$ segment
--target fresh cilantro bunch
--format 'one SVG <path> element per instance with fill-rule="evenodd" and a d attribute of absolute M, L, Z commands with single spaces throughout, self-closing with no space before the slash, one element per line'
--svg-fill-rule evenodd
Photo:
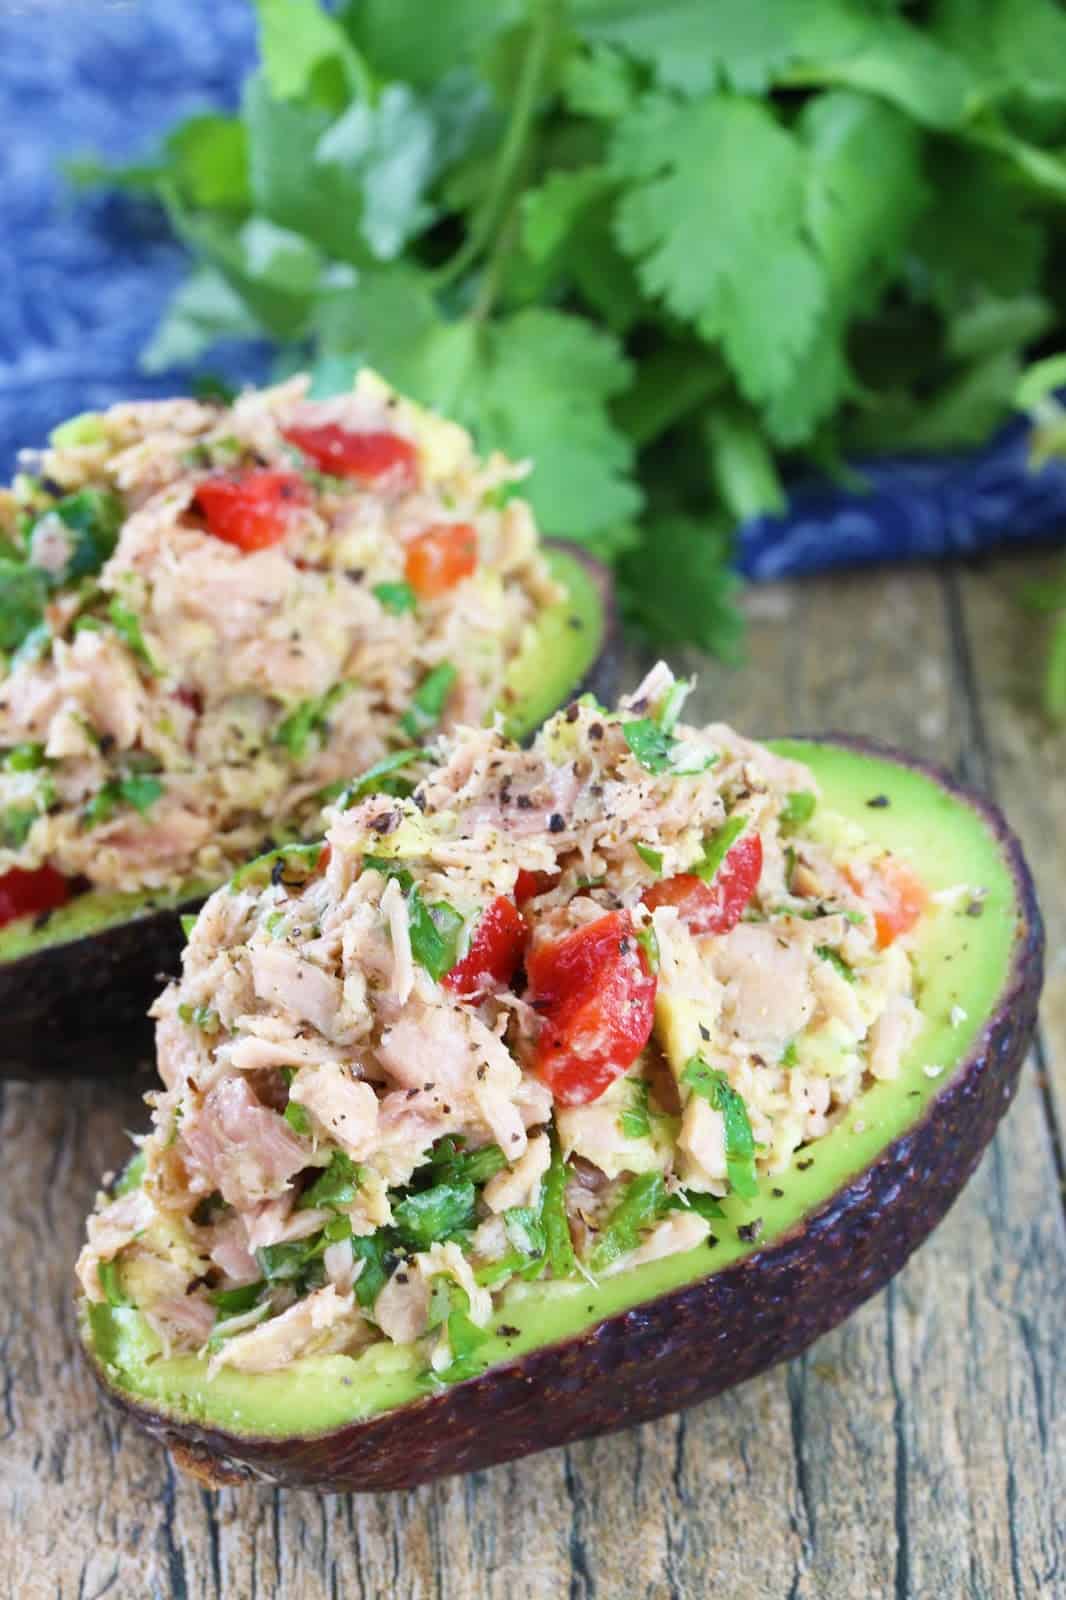
<path fill-rule="evenodd" d="M 728 561 L 736 521 L 783 506 L 782 475 L 805 463 L 836 471 L 849 451 L 940 448 L 979 440 L 1008 412 L 1025 356 L 1060 334 L 1066 194 L 1066 15 L 1050 0 L 529 0 L 350 0 L 333 10 L 311 0 L 258 0 L 261 64 L 245 83 L 239 115 L 197 115 L 173 130 L 155 162 L 114 173 L 82 164 L 81 176 L 153 192 L 195 259 L 145 357 L 151 369 L 196 360 L 221 336 L 267 335 L 282 347 L 281 371 L 312 362 L 321 392 L 368 361 L 399 387 L 470 426 L 480 443 L 537 463 L 528 490 L 544 530 L 578 540 L 616 564 L 629 612 L 668 642 L 690 641 L 730 656 L 741 633 Z"/>

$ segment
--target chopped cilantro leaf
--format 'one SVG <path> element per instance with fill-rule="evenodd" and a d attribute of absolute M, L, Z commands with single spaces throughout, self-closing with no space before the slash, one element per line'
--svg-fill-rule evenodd
<path fill-rule="evenodd" d="M 447 661 L 436 666 L 421 682 L 412 699 L 411 705 L 401 718 L 400 724 L 404 732 L 412 739 L 420 739 L 437 726 L 457 677 L 457 669 Z"/>
<path fill-rule="evenodd" d="M 537 1211 L 530 1207 L 511 1207 L 504 1211 L 503 1216 L 508 1242 L 516 1252 L 528 1259 L 542 1257 L 546 1248 L 546 1237 Z"/>
<path fill-rule="evenodd" d="M 838 951 L 827 945 L 816 946 L 816 952 L 820 958 L 829 963 L 845 981 L 853 985 L 857 979 L 853 970 L 844 960 Z"/>
<path fill-rule="evenodd" d="M 626 1138 L 646 1138 L 650 1136 L 651 1128 L 649 1113 L 649 1098 L 650 1086 L 645 1079 L 631 1079 L 629 1083 L 630 1101 L 628 1107 L 620 1115 L 618 1120 L 621 1131 Z"/>
<path fill-rule="evenodd" d="M 35 808 L 17 807 L 9 807 L 0 814 L 0 844 L 10 850 L 18 850 L 25 842 L 39 814 Z"/>
<path fill-rule="evenodd" d="M 208 1035 L 216 1033 L 220 1027 L 220 1020 L 217 1012 L 205 1005 L 191 1006 L 182 1002 L 178 1007 L 179 1018 L 188 1025 L 195 1026 Z"/>
<path fill-rule="evenodd" d="M 435 1182 L 446 1183 L 470 1182 L 479 1185 L 483 1184 L 507 1165 L 506 1157 L 497 1143 L 488 1144 L 467 1152 L 460 1147 L 460 1141 L 449 1135 L 438 1141 L 433 1150 L 426 1168 L 420 1170 L 433 1172 Z"/>
<path fill-rule="evenodd" d="M 294 759 L 299 759 L 304 755 L 313 735 L 323 735 L 327 725 L 328 716 L 340 699 L 354 687 L 351 683 L 338 683 L 321 696 L 302 702 L 281 722 L 274 734 L 274 742 L 285 746 Z"/>
<path fill-rule="evenodd" d="M 267 1284 L 261 1279 L 255 1282 L 225 1290 L 218 1290 L 210 1293 L 209 1298 L 222 1317 L 237 1315 L 253 1309 Z"/>
<path fill-rule="evenodd" d="M 406 896 L 411 950 L 414 959 L 438 982 L 456 963 L 459 958 L 461 938 L 465 924 L 464 918 L 445 901 L 435 902 L 427 906 L 416 887 L 411 887 Z"/>
<path fill-rule="evenodd" d="M 809 791 L 795 791 L 788 794 L 785 804 L 781 808 L 779 820 L 782 827 L 796 827 L 808 822 L 815 812 L 817 802 L 815 794 Z"/>
<path fill-rule="evenodd" d="M 359 1168 L 344 1151 L 337 1149 L 332 1152 L 330 1163 L 312 1185 L 303 1193 L 298 1204 L 299 1209 L 346 1206 L 353 1203 L 360 1185 L 361 1177 Z"/>
<path fill-rule="evenodd" d="M 133 774 L 118 780 L 117 787 L 118 796 L 141 814 L 145 814 L 163 793 L 163 785 L 154 777 L 143 774 Z"/>
<path fill-rule="evenodd" d="M 8 771 L 17 772 L 33 771 L 41 767 L 45 761 L 43 744 L 30 742 L 19 744 L 10 749 L 4 759 L 4 766 Z"/>
<path fill-rule="evenodd" d="M 653 871 L 658 875 L 661 875 L 663 866 L 663 853 L 637 841 L 633 847 L 640 859 Z"/>
<path fill-rule="evenodd" d="M 356 779 L 341 782 L 322 792 L 320 799 L 334 801 L 339 809 L 345 809 L 356 801 L 376 792 L 395 793 L 395 785 L 389 782 L 393 775 L 419 758 L 422 753 L 420 749 L 405 749 L 391 753 L 375 763 Z"/>
<path fill-rule="evenodd" d="M 34 533 L 50 519 L 57 519 L 65 526 L 69 551 L 64 567 L 52 577 L 53 586 L 59 587 L 99 572 L 114 550 L 125 512 L 122 503 L 113 493 L 101 489 L 85 488 L 58 501 L 35 522 L 29 536 L 32 559 Z"/>
<path fill-rule="evenodd" d="M 714 1195 L 685 1189 L 682 1195 L 676 1195 L 671 1198 L 670 1209 L 685 1210 L 692 1210 L 708 1221 L 719 1219 L 724 1215 L 721 1203 Z"/>
<path fill-rule="evenodd" d="M 356 1263 L 362 1261 L 363 1267 L 355 1283 L 356 1298 L 364 1309 L 372 1308 L 378 1294 L 390 1276 L 390 1267 L 386 1264 L 395 1247 L 389 1230 L 380 1229 L 370 1235 L 351 1235 L 351 1246 Z"/>
<path fill-rule="evenodd" d="M 589 1265 L 594 1272 L 601 1271 L 638 1244 L 641 1233 L 661 1217 L 667 1206 L 667 1198 L 662 1175 L 656 1172 L 637 1175 L 628 1185 L 621 1198 L 606 1220 L 591 1255 Z"/>
<path fill-rule="evenodd" d="M 145 1152 L 139 1148 L 129 1159 L 112 1188 L 111 1193 L 114 1198 L 118 1198 L 140 1187 L 144 1174 L 146 1159 Z"/>
<path fill-rule="evenodd" d="M 5 557 L 0 557 L 0 651 L 17 651 L 43 624 L 44 609 L 48 596 L 48 581 L 43 572 Z"/>
<path fill-rule="evenodd" d="M 440 1275 L 432 1281 L 431 1300 L 431 1326 L 446 1322 L 449 1345 L 453 1359 L 449 1366 L 437 1376 L 444 1383 L 460 1381 L 480 1369 L 475 1357 L 475 1352 L 490 1336 L 487 1330 L 475 1324 L 470 1316 L 470 1301 L 466 1291 L 453 1279 L 444 1275 Z"/>
<path fill-rule="evenodd" d="M 780 1059 L 780 1064 L 786 1068 L 795 1068 L 799 1063 L 799 1057 L 796 1043 L 793 1039 L 786 1046 Z"/>
<path fill-rule="evenodd" d="M 312 1131 L 310 1118 L 305 1108 L 298 1102 L 290 1100 L 286 1105 L 283 1115 L 284 1119 L 297 1135 L 306 1137 L 310 1136 Z"/>
<path fill-rule="evenodd" d="M 639 930 L 636 936 L 637 942 L 645 953 L 646 961 L 649 972 L 653 975 L 658 973 L 660 962 L 660 952 L 657 936 L 653 925 L 649 922 Z"/>
<path fill-rule="evenodd" d="M 577 1269 L 577 1261 L 573 1247 L 565 1201 L 565 1192 L 568 1175 L 568 1168 L 559 1148 L 557 1136 L 553 1133 L 551 1161 L 542 1185 L 541 1220 L 545 1235 L 547 1259 L 553 1278 L 571 1276 Z"/>
<path fill-rule="evenodd" d="M 196 913 L 181 913 L 180 920 L 183 934 L 187 941 L 190 937 L 198 919 Z"/>
<path fill-rule="evenodd" d="M 434 1242 L 447 1240 L 473 1226 L 475 1218 L 476 1192 L 474 1185 L 469 1180 L 450 1183 L 439 1183 L 427 1189 L 408 1195 L 393 1206 L 394 1226 L 401 1241 L 413 1251 L 427 1250 Z"/>
<path fill-rule="evenodd" d="M 623 735 L 630 750 L 647 772 L 657 775 L 670 771 L 674 743 L 650 718 L 630 720 L 623 724 Z"/>
<path fill-rule="evenodd" d="M 417 603 L 415 593 L 410 584 L 404 581 L 384 581 L 373 586 L 372 592 L 386 611 L 396 615 L 415 610 Z"/>
<path fill-rule="evenodd" d="M 681 1083 L 723 1114 L 728 1178 L 733 1190 L 743 1198 L 752 1198 L 757 1192 L 754 1140 L 746 1106 L 742 1096 L 733 1089 L 723 1071 L 711 1068 L 699 1055 L 690 1058 L 683 1069 Z"/>
<path fill-rule="evenodd" d="M 705 840 L 703 858 L 689 869 L 696 876 L 708 883 L 715 877 L 732 846 L 744 831 L 748 822 L 748 817 L 734 815 L 727 820 L 709 840 Z"/>
<path fill-rule="evenodd" d="M 116 630 L 122 637 L 133 654 L 140 659 L 152 674 L 160 675 L 161 670 L 150 653 L 144 640 L 140 619 L 132 609 L 116 596 L 111 599 L 108 609 L 109 618 Z"/>

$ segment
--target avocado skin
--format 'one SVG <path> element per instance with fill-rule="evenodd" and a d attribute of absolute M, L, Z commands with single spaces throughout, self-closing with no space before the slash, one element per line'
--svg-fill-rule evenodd
<path fill-rule="evenodd" d="M 0 1041 L 0 1079 L 32 1079 L 79 1076 L 120 1076 L 153 1059 L 154 1026 L 147 1017 L 148 1007 L 169 976 L 178 973 L 185 941 L 180 915 L 197 911 L 204 901 L 197 897 L 178 906 L 146 912 L 127 922 L 81 938 L 37 950 L 0 965 L 0 1015 L 5 1020 Z M 570 691 L 570 698 L 589 691 L 606 704 L 614 700 L 621 659 L 621 639 L 610 572 L 600 561 L 566 542 L 545 540 L 580 562 L 592 578 L 600 596 L 604 619 L 604 646 L 589 672 Z"/>
<path fill-rule="evenodd" d="M 574 1338 L 542 1349 L 418 1402 L 318 1436 L 284 1439 L 244 1437 L 194 1423 L 175 1423 L 114 1388 L 90 1355 L 97 1381 L 109 1400 L 134 1418 L 167 1447 L 179 1465 L 209 1487 L 256 1478 L 329 1492 L 409 1489 L 444 1475 L 473 1471 L 572 1441 L 646 1421 L 703 1401 L 796 1355 L 885 1286 L 945 1215 L 967 1182 L 1010 1103 L 1035 1026 L 1043 973 L 1043 930 L 1033 884 L 1018 843 L 995 806 L 963 788 L 945 771 L 864 739 L 832 734 L 821 739 L 923 771 L 978 812 L 999 841 L 1016 886 L 1020 916 L 1019 936 L 1005 989 L 974 1050 L 921 1120 L 794 1231 L 720 1272 L 608 1319 Z"/>

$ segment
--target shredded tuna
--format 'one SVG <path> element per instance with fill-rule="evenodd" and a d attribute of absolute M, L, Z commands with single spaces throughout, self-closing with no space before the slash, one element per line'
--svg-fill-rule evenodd
<path fill-rule="evenodd" d="M 51 448 L 38 486 L 0 497 L 0 536 L 54 585 L 40 650 L 15 656 L 0 685 L 0 747 L 39 742 L 47 758 L 30 785 L 34 821 L 23 841 L 0 849 L 0 870 L 43 864 L 102 888 L 135 891 L 224 878 L 274 829 L 311 833 L 320 825 L 323 790 L 362 772 L 411 738 L 400 726 L 423 679 L 447 663 L 456 675 L 439 721 L 480 723 L 504 695 L 506 680 L 540 609 L 561 596 L 540 553 L 530 508 L 516 498 L 501 507 L 496 491 L 522 474 L 499 456 L 481 462 L 464 431 L 393 395 L 369 372 L 350 394 L 312 402 L 306 377 L 240 396 L 230 408 L 179 400 L 116 406 L 95 418 L 99 442 Z M 326 475 L 286 439 L 287 431 L 327 422 L 354 434 L 385 431 L 414 453 L 413 471 L 372 482 Z M 205 497 L 220 478 L 236 484 L 262 470 L 285 473 L 294 488 L 268 546 L 247 549 L 218 534 Z M 475 530 L 477 565 L 443 593 L 424 600 L 408 588 L 407 565 L 412 545 L 427 529 L 453 523 Z M 61 511 L 63 494 L 96 495 L 99 571 L 88 574 Z M 0 773 L 0 810 L 18 805 L 20 774 Z"/>
<path fill-rule="evenodd" d="M 905 867 L 822 806 L 812 773 L 721 726 L 671 725 L 666 749 L 689 773 L 642 761 L 629 722 L 653 722 L 679 693 L 657 668 L 617 715 L 583 700 L 552 719 L 529 749 L 517 749 L 492 728 L 462 728 L 445 741 L 411 797 L 371 797 L 332 813 L 327 850 L 256 869 L 208 900 L 184 953 L 182 974 L 154 1006 L 162 1092 L 152 1097 L 154 1128 L 144 1143 L 145 1187 L 97 1210 L 77 1271 L 86 1294 L 99 1301 L 118 1273 L 169 1348 L 200 1349 L 206 1311 L 174 1308 L 237 1287 L 254 1291 L 210 1329 L 212 1367 L 267 1372 L 325 1350 L 355 1355 L 377 1339 L 413 1347 L 442 1382 L 462 1376 L 524 1280 L 560 1271 L 554 1252 L 567 1229 L 583 1280 L 694 1249 L 708 1238 L 708 1213 L 789 1169 L 876 1080 L 897 1075 L 922 1034 L 911 951 L 917 928 L 885 946 L 876 923 Z M 587 1063 L 614 1049 L 604 1082 L 557 1090 L 554 1049 Z M 732 857 L 728 916 L 714 852 L 741 849 L 746 877 Z M 593 948 L 598 965 L 576 994 L 565 989 L 582 964 L 572 950 Z M 641 1226 L 624 1219 L 632 1184 L 640 1183 Z M 634 972 L 641 976 L 619 999 L 618 971 Z"/>

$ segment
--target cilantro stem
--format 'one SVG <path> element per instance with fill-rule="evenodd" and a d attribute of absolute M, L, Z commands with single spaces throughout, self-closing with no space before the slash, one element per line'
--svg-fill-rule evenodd
<path fill-rule="evenodd" d="M 509 210 L 513 186 L 522 166 L 533 131 L 538 100 L 544 80 L 561 14 L 560 0 L 538 0 L 534 7 L 535 20 L 512 103 L 510 116 L 488 191 L 472 219 L 465 241 L 455 254 L 435 274 L 437 288 L 445 287 L 461 277 L 489 245 Z"/>

